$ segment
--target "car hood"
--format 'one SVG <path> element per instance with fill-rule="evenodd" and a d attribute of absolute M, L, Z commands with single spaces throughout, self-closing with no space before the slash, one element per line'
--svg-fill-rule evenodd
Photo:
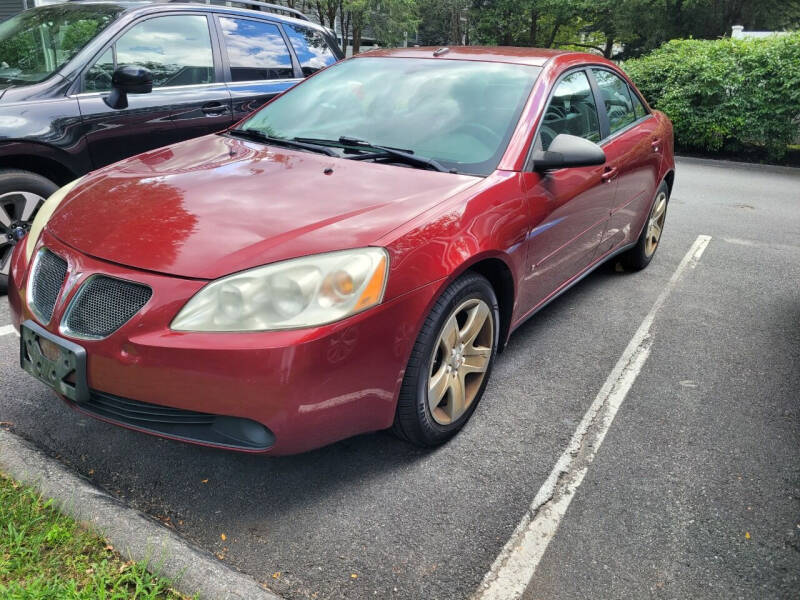
<path fill-rule="evenodd" d="M 213 279 L 233 272 L 297 256 L 369 245 L 396 227 L 482 179 L 476 177 L 342 159 L 301 151 L 286 150 L 220 135 L 211 135 L 142 154 L 91 174 L 71 191 L 49 222 L 48 231 L 83 253 L 126 266 L 190 278 Z"/>

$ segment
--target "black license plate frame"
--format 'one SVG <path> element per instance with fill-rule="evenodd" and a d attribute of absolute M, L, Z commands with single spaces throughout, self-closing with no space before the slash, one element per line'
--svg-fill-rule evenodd
<path fill-rule="evenodd" d="M 35 378 L 73 402 L 81 403 L 89 400 L 89 390 L 86 369 L 86 351 L 82 346 L 51 333 L 30 319 L 20 324 L 20 364 L 23 369 Z M 54 345 L 58 351 L 58 357 L 54 359 L 48 358 L 42 350 L 40 342 L 43 339 Z M 73 374 L 72 381 L 66 379 Z"/>

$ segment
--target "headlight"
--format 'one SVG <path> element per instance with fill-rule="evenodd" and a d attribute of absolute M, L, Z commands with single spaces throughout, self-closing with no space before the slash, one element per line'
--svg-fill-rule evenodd
<path fill-rule="evenodd" d="M 207 285 L 191 298 L 172 322 L 171 329 L 182 331 L 260 331 L 312 327 L 340 320 L 379 304 L 383 296 L 388 270 L 388 255 L 384 249 L 372 247 L 308 256 L 252 269 L 219 279 Z"/>
<path fill-rule="evenodd" d="M 31 227 L 26 237 L 26 243 L 25 250 L 26 262 L 30 260 L 36 245 L 43 229 L 46 225 L 53 214 L 67 194 L 81 181 L 82 177 L 67 184 L 59 189 L 46 199 L 39 209 L 31 225 Z"/>

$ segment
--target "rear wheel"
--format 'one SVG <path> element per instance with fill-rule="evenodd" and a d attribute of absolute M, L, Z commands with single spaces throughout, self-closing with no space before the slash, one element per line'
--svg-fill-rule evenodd
<path fill-rule="evenodd" d="M 669 188 L 666 182 L 662 182 L 657 191 L 647 220 L 637 243 L 633 248 L 620 255 L 619 262 L 626 270 L 635 271 L 643 269 L 649 265 L 658 247 L 665 223 L 667 207 L 669 199 Z"/>
<path fill-rule="evenodd" d="M 48 179 L 36 174 L 22 170 L 10 169 L 1 169 L 0 174 L 0 295 L 7 292 L 8 277 L 10 266 L 11 254 L 16 243 L 26 235 L 39 208 L 46 198 L 58 189 L 57 185 Z"/>
<path fill-rule="evenodd" d="M 443 443 L 458 432 L 468 421 L 481 398 L 490 374 L 498 344 L 499 322 L 498 303 L 492 286 L 483 276 L 469 272 L 451 284 L 437 301 L 426 320 L 416 341 L 406 370 L 398 401 L 393 430 L 400 437 L 420 446 L 433 446 Z"/>

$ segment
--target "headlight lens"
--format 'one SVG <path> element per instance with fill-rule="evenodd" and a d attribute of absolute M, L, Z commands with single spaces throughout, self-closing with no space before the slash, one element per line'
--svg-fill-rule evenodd
<path fill-rule="evenodd" d="M 26 261 L 30 261 L 32 255 L 42 231 L 60 204 L 69 192 L 81 181 L 82 177 L 67 184 L 59 189 L 46 199 L 38 211 L 31 225 L 31 227 L 26 237 L 26 242 L 25 251 Z"/>
<path fill-rule="evenodd" d="M 379 304 L 382 300 L 388 271 L 388 255 L 383 248 L 363 248 L 302 257 L 256 268 L 219 279 L 207 285 L 191 298 L 172 322 L 171 329 L 181 331 L 260 331 L 312 327 L 340 320 Z"/>

